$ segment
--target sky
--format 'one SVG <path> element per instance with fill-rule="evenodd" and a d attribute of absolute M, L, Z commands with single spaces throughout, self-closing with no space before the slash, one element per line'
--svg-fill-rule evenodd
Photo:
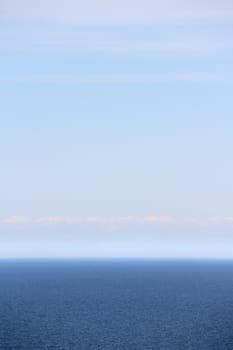
<path fill-rule="evenodd" d="M 100 0 L 75 1 L 71 0 L 1 0 L 0 5 L 0 183 L 0 258 L 233 258 L 233 167 L 232 156 L 233 106 L 232 102 L 233 76 L 233 3 L 228 0 L 217 1 L 151 0 Z"/>

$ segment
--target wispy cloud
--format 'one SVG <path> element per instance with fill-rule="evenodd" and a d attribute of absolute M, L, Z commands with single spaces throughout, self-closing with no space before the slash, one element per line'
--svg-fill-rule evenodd
<path fill-rule="evenodd" d="M 32 218 L 34 217 L 20 216 L 13 216 L 5 219 L 1 223 L 10 224 L 49 224 L 53 225 L 74 224 L 94 224 L 101 225 L 114 224 L 118 225 L 127 224 L 160 224 L 197 225 L 211 225 L 229 223 L 233 223 L 233 217 L 212 217 L 200 219 L 196 218 L 188 218 L 178 219 L 171 216 L 162 215 L 156 216 L 157 215 L 137 216 L 130 215 L 128 216 L 113 217 L 89 216 L 78 216 L 74 217 L 60 216 L 51 216 Z"/>
<path fill-rule="evenodd" d="M 11 224 L 86 224 L 84 223 L 91 224 L 126 224 L 130 223 L 134 224 L 159 223 L 169 223 L 173 222 L 173 218 L 169 216 L 155 216 L 143 216 L 142 217 L 136 216 L 114 217 L 74 217 L 54 216 L 48 217 L 32 218 L 21 216 L 16 216 L 10 217 L 4 220 L 4 223 Z"/>
<path fill-rule="evenodd" d="M 233 223 L 233 217 L 225 217 L 224 220 L 226 222 Z"/>
<path fill-rule="evenodd" d="M 33 222 L 33 219 L 28 217 L 20 216 L 14 216 L 10 217 L 4 220 L 3 222 L 9 224 L 27 224 Z"/>
<path fill-rule="evenodd" d="M 207 220 L 209 224 L 210 223 L 216 224 L 227 223 L 233 223 L 233 217 L 213 217 L 211 218 L 210 218 Z"/>

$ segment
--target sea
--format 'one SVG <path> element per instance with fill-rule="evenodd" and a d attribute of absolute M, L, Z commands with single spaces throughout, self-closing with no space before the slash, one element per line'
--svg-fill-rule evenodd
<path fill-rule="evenodd" d="M 148 350 L 233 350 L 233 261 L 202 260 L 0 260 L 0 350 L 38 350 L 42 349 L 73 350 Z"/>

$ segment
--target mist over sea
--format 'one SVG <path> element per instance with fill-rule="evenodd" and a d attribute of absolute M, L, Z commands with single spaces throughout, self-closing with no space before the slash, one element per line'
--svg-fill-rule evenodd
<path fill-rule="evenodd" d="M 148 349 L 169 350 L 216 350 L 233 349 L 233 261 L 150 260 L 12 260 L 0 260 L 0 349 L 7 350 L 13 349 L 36 350 L 45 349 L 77 350 L 108 349 L 144 350 Z"/>

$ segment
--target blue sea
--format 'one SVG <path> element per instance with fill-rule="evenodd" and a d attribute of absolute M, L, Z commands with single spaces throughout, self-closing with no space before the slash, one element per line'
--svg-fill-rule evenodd
<path fill-rule="evenodd" d="M 224 350 L 233 350 L 233 261 L 144 260 L 62 260 L 58 261 L 1 260 L 0 265 L 0 349 L 8 350 L 18 349 L 37 350 L 41 349 L 82 350 L 102 349 L 137 350 L 168 350 Z"/>

